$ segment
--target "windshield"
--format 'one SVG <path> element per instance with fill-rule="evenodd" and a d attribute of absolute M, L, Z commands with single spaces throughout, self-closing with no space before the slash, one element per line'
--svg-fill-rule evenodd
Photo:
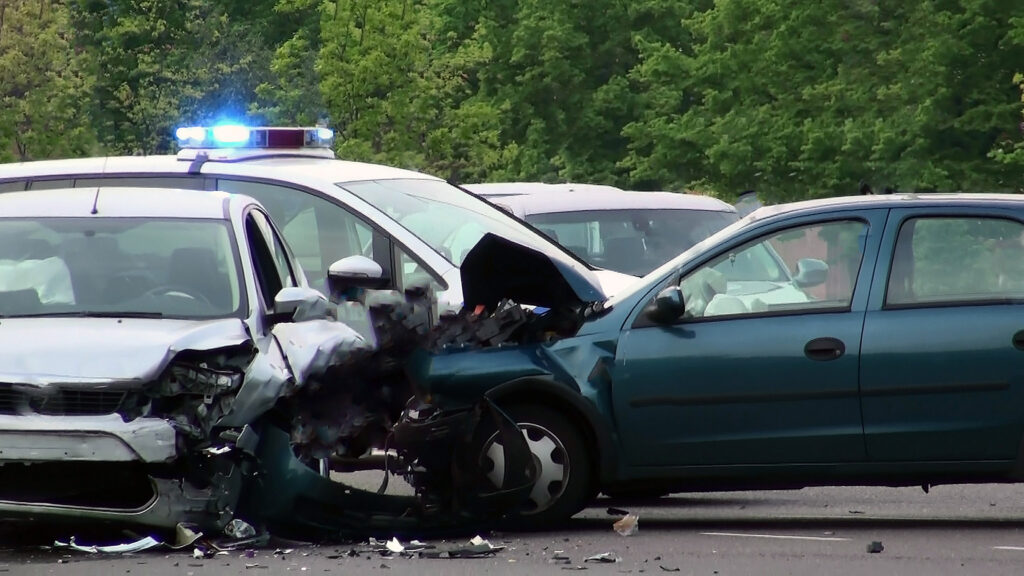
<path fill-rule="evenodd" d="M 622 209 L 549 213 L 528 215 L 525 219 L 547 235 L 595 267 L 604 268 L 641 277 L 739 218 L 734 212 L 676 209 Z"/>
<path fill-rule="evenodd" d="M 443 181 L 418 179 L 396 179 L 390 180 L 337 183 L 337 185 L 349 191 L 387 214 L 425 242 L 456 266 L 460 266 L 468 253 L 485 233 L 490 232 L 548 254 L 557 253 L 566 254 L 565 250 L 549 239 L 525 226 L 503 211 Z"/>
<path fill-rule="evenodd" d="M 0 219 L 0 317 L 51 316 L 124 316 L 190 318 L 215 318 L 239 315 L 244 305 L 235 249 L 227 222 L 219 220 L 112 218 L 82 218 Z"/>

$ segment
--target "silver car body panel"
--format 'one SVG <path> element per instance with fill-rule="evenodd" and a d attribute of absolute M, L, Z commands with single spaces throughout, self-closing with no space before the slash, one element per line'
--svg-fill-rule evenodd
<path fill-rule="evenodd" d="M 36 386 L 67 384 L 135 386 L 151 381 L 161 373 L 176 354 L 184 350 L 207 351 L 245 344 L 251 340 L 241 319 L 232 318 L 203 321 L 172 319 L 98 318 L 42 318 L 10 318 L 0 320 L 0 383 L 21 384 Z M 42 343 L 46 345 L 46 354 L 38 354 Z"/>
<path fill-rule="evenodd" d="M 0 462 L 89 461 L 164 463 L 173 460 L 177 455 L 174 428 L 166 421 L 159 418 L 139 418 L 126 422 L 118 414 L 87 416 L 0 415 Z"/>

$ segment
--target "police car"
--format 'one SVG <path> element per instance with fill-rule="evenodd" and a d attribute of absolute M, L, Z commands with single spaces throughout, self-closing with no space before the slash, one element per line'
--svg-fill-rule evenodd
<path fill-rule="evenodd" d="M 180 151 L 177 155 L 107 157 L 38 161 L 0 165 L 0 192 L 99 186 L 158 187 L 224 191 L 252 196 L 265 206 L 291 246 L 313 287 L 325 289 L 329 269 L 334 278 L 346 276 L 375 288 L 401 290 L 415 284 L 431 284 L 443 309 L 462 305 L 462 283 L 458 269 L 469 250 L 488 232 L 562 259 L 579 260 L 546 236 L 487 202 L 439 178 L 417 172 L 379 165 L 339 160 L 332 151 L 333 131 L 322 127 L 256 127 L 221 125 L 209 127 L 183 127 L 175 131 Z M 613 271 L 596 270 L 603 292 L 610 295 L 636 279 Z"/>

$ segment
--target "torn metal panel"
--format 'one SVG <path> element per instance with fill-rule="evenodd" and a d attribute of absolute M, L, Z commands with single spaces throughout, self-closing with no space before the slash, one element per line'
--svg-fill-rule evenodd
<path fill-rule="evenodd" d="M 272 332 L 277 339 L 287 359 L 295 382 L 300 385 L 308 381 L 311 376 L 324 374 L 329 368 L 350 362 L 354 352 L 368 350 L 369 346 L 359 333 L 344 324 L 328 320 L 317 319 L 295 323 L 282 323 L 275 326 Z"/>
<path fill-rule="evenodd" d="M 256 420 L 260 416 L 273 408 L 283 394 L 286 387 L 291 380 L 291 374 L 287 367 L 287 363 L 279 347 L 272 340 L 267 340 L 249 365 L 245 369 L 243 382 L 230 407 L 216 423 L 217 427 L 241 427 Z"/>
<path fill-rule="evenodd" d="M 175 430 L 166 420 L 157 418 L 140 418 L 126 422 L 117 414 L 79 417 L 27 415 L 19 416 L 0 415 L 0 461 L 33 461 L 70 459 L 75 460 L 120 461 L 138 460 L 149 463 L 169 462 L 177 456 Z"/>
<path fill-rule="evenodd" d="M 194 320 L 78 317 L 70 318 L 42 318 L 9 318 L 0 320 L 0 362 L 0 382 L 42 385 L 59 383 L 102 384 L 109 381 L 143 384 L 156 378 L 178 352 L 185 350 L 203 351 L 240 345 L 251 340 L 241 320 L 232 318 L 199 322 Z M 38 348 L 43 341 L 46 345 L 46 354 L 40 354 Z"/>

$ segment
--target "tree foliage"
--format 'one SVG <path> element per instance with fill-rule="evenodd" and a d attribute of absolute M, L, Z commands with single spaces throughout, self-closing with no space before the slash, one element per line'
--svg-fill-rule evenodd
<path fill-rule="evenodd" d="M 697 189 L 728 197 L 753 188 L 768 202 L 857 192 L 860 182 L 902 190 L 1020 191 L 1024 160 L 1024 4 L 994 0 L 825 0 L 797 4 L 777 0 L 129 0 L 0 0 L 0 139 L 6 159 L 93 153 L 92 141 L 120 154 L 170 151 L 172 128 L 182 123 L 233 120 L 294 124 L 328 123 L 336 129 L 338 156 L 425 170 L 453 180 L 568 180 L 610 183 L 637 189 Z M 51 138 L 61 131 L 74 137 Z"/>
<path fill-rule="evenodd" d="M 22 160 L 83 155 L 92 151 L 93 135 L 82 106 L 92 81 L 86 59 L 72 49 L 69 13 L 63 3 L 47 0 L 0 0 L 0 160 Z"/>

